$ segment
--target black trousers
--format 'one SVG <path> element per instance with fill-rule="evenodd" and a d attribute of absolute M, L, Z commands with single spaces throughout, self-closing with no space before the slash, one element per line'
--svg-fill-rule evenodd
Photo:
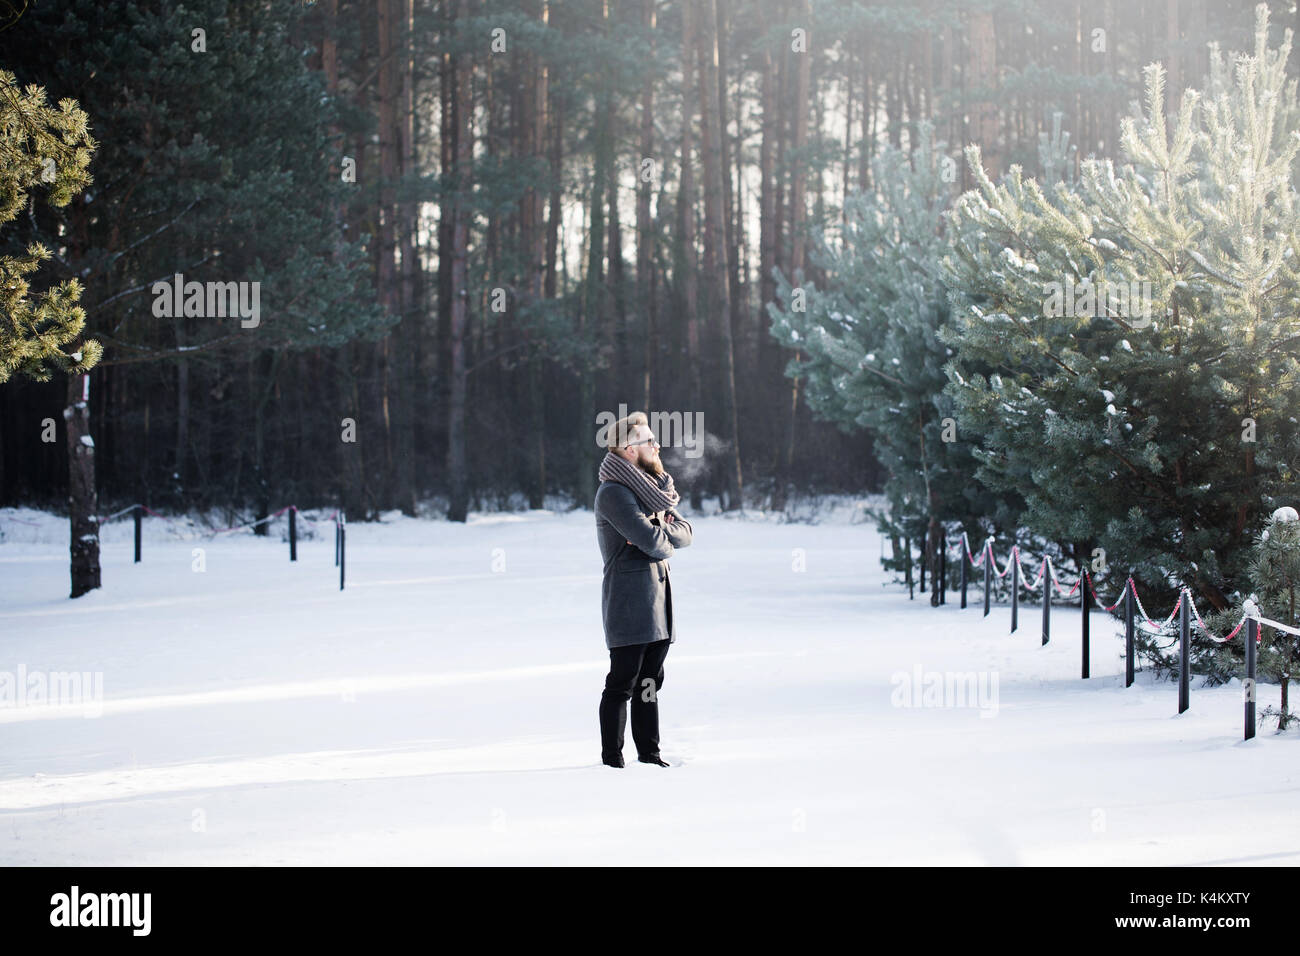
<path fill-rule="evenodd" d="M 602 758 L 622 753 L 629 697 L 631 701 L 632 735 L 639 757 L 659 754 L 659 729 L 657 696 L 664 683 L 664 660 L 672 642 L 666 639 L 660 641 L 610 648 L 610 665 L 599 707 L 599 716 L 602 744 Z"/>

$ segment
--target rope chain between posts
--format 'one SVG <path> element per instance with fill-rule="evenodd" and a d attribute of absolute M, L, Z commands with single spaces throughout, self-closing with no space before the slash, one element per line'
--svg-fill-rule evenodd
<path fill-rule="evenodd" d="M 1116 601 L 1109 604 L 1099 595 L 1087 568 L 1068 591 L 1064 589 L 1049 555 L 1044 555 L 1036 578 L 1030 582 L 1024 568 L 1019 546 L 1013 544 L 1011 552 L 1001 571 L 992 550 L 991 538 L 986 538 L 977 558 L 970 547 L 968 532 L 963 531 L 960 538 L 948 546 L 958 548 L 961 555 L 975 567 L 981 567 L 987 559 L 991 561 L 991 570 L 1000 578 L 1005 577 L 1014 561 L 1020 572 L 1020 582 L 1028 590 L 1038 590 L 1046 575 L 1062 597 L 1070 597 L 1085 584 L 1099 607 L 1111 613 L 1122 603 L 1124 590 Z M 1163 635 L 1173 622 L 1185 598 L 1198 627 L 1211 640 L 1217 643 L 1225 643 L 1234 639 L 1248 618 L 1252 618 L 1262 624 L 1300 637 L 1300 629 L 1256 615 L 1245 613 L 1227 636 L 1221 637 L 1214 634 L 1202 619 L 1187 586 L 1180 587 L 1178 600 L 1170 614 L 1163 622 L 1157 623 L 1150 616 L 1142 603 L 1133 578 L 1129 575 L 1123 587 L 1131 590 L 1135 604 L 1143 620 L 1134 623 L 1148 634 Z M 1257 643 L 1262 641 L 1262 633 L 1257 639 Z"/>
<path fill-rule="evenodd" d="M 270 522 L 291 510 L 309 524 L 316 526 L 323 523 L 336 522 L 340 511 L 336 510 L 327 517 L 317 521 L 307 517 L 297 505 L 287 505 L 272 514 L 258 520 L 238 525 L 185 536 L 179 536 L 179 540 L 197 540 L 203 538 L 214 538 L 219 535 L 251 529 Z M 159 513 L 145 505 L 138 503 L 126 507 L 110 515 L 97 518 L 97 522 L 102 525 L 117 519 L 138 509 L 173 526 L 181 526 L 180 522 Z M 32 522 L 21 522 L 36 525 Z"/>

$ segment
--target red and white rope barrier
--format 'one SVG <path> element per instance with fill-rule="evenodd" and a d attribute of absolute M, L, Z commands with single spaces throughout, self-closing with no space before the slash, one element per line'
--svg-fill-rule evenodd
<path fill-rule="evenodd" d="M 1036 577 L 1031 583 L 1024 568 L 1019 545 L 1013 545 L 1011 552 L 1001 571 L 992 550 L 991 539 L 985 539 L 977 560 L 970 548 L 968 535 L 964 530 L 955 544 L 974 567 L 982 566 L 986 559 L 991 561 L 991 569 L 1000 578 L 1005 577 L 1014 562 L 1019 570 L 1021 585 L 1030 591 L 1037 590 L 1043 583 L 1045 578 L 1051 581 L 1060 595 L 1067 598 L 1073 595 L 1085 582 L 1099 608 L 1111 613 L 1121 605 L 1124 597 L 1123 590 L 1115 602 L 1108 605 L 1098 593 L 1087 568 L 1068 591 L 1064 589 L 1055 571 L 1050 555 L 1044 555 Z M 1169 616 L 1159 624 L 1151 618 L 1142 604 L 1133 579 L 1130 575 L 1124 583 L 1124 589 L 1131 589 L 1136 607 L 1142 619 L 1134 624 L 1150 634 L 1163 634 L 1176 618 L 1185 598 L 1197 625 L 1208 638 L 1217 643 L 1225 643 L 1234 639 L 1248 618 L 1253 618 L 1261 624 L 1300 637 L 1300 629 L 1256 615 L 1244 614 L 1230 633 L 1225 637 L 1216 636 L 1203 621 L 1187 587 L 1180 588 L 1178 599 Z M 1263 641 L 1261 633 L 1256 642 Z"/>

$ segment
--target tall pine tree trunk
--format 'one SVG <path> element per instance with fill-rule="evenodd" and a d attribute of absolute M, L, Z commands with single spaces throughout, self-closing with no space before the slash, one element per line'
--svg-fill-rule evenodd
<path fill-rule="evenodd" d="M 544 507 L 547 480 L 545 446 L 546 408 L 546 392 L 543 386 L 543 355 L 530 333 L 529 354 L 527 368 L 528 404 L 533 446 L 533 457 L 526 481 L 530 509 L 540 509 Z M 538 184 L 530 180 L 524 194 L 521 215 L 522 240 L 526 253 L 526 295 L 533 309 L 541 305 L 546 268 L 546 232 L 544 220 L 544 196 Z M 527 61 L 531 84 L 524 94 L 525 150 L 528 158 L 540 160 L 547 150 L 546 130 L 549 81 L 548 69 L 540 57 L 534 54 Z M 527 11 L 545 27 L 549 18 L 549 0 L 533 0 Z"/>
<path fill-rule="evenodd" d="M 808 118 L 812 52 L 810 0 L 801 0 L 798 7 L 799 21 L 806 31 L 804 51 L 796 53 L 796 80 L 793 102 L 794 131 L 792 147 L 795 157 L 791 170 L 790 227 L 792 248 L 790 266 L 794 284 L 802 286 L 806 264 L 806 237 L 804 233 L 806 214 L 806 164 L 803 158 L 808 139 Z M 774 506 L 783 510 L 788 499 L 789 485 L 793 478 L 797 422 L 801 380 L 797 376 L 790 387 L 783 453 L 777 481 L 777 494 Z M 796 361 L 803 361 L 802 351 L 796 351 Z"/>
<path fill-rule="evenodd" d="M 608 206 L 609 212 L 608 247 L 608 265 L 607 298 L 610 304 L 607 321 L 615 337 L 614 360 L 614 375 L 619 393 L 623 395 L 631 376 L 631 370 L 626 287 L 627 283 L 625 262 L 623 256 L 622 228 L 619 210 L 616 157 L 612 157 Z"/>
<path fill-rule="evenodd" d="M 1179 0 L 1166 0 L 1166 67 L 1167 71 L 1165 93 L 1167 114 L 1171 116 L 1175 114 L 1182 97 L 1183 85 L 1181 66 L 1180 10 Z"/>
<path fill-rule="evenodd" d="M 176 362 L 176 423 L 174 460 L 170 490 L 177 495 L 176 505 L 185 506 L 184 496 L 189 486 L 188 466 L 190 441 L 190 365 L 188 359 L 182 358 Z M 176 317 L 173 323 L 178 349 L 183 349 L 186 344 L 184 317 Z"/>
<path fill-rule="evenodd" d="M 401 317 L 402 312 L 401 293 L 397 269 L 397 216 L 396 186 L 402 142 L 397 110 L 401 68 L 406 58 L 400 43 L 394 43 L 399 0 L 377 0 L 375 5 L 378 60 L 378 139 L 380 172 L 377 287 L 379 300 L 389 314 Z M 388 331 L 380 343 L 378 355 L 380 378 L 379 401 L 380 418 L 383 424 L 384 468 L 376 489 L 382 509 L 400 502 L 405 510 L 408 506 L 409 487 L 399 488 L 404 471 L 399 467 L 395 421 L 402 413 L 396 396 L 405 377 L 402 369 L 408 350 L 404 347 L 400 323 Z"/>
<path fill-rule="evenodd" d="M 684 320 L 687 332 L 690 400 L 692 410 L 700 410 L 703 397 L 700 366 L 701 356 L 697 311 L 698 279 L 696 260 L 694 177 L 692 154 L 692 125 L 695 113 L 694 91 L 695 31 L 694 4 L 684 2 L 681 6 L 682 26 L 682 118 L 681 167 L 678 203 L 679 231 L 681 246 L 681 281 L 684 298 Z M 699 511 L 702 507 L 702 490 L 699 480 L 691 483 L 690 497 L 692 509 Z"/>
<path fill-rule="evenodd" d="M 877 87 L 872 69 L 874 61 L 871 42 L 868 38 L 863 43 L 863 57 L 862 80 L 863 91 L 862 104 L 861 135 L 858 159 L 858 181 L 861 189 L 867 189 L 871 183 L 870 161 L 874 155 L 875 138 L 877 133 Z"/>
<path fill-rule="evenodd" d="M 441 206 L 437 234 L 438 264 L 437 287 L 436 374 L 435 405 L 440 408 L 449 407 L 451 392 L 451 320 L 452 286 L 451 252 L 453 244 L 453 217 L 451 207 L 448 203 Z M 439 63 L 440 101 L 439 169 L 444 176 L 449 176 L 455 165 L 454 85 L 454 63 L 450 53 L 443 53 Z M 449 453 L 448 445 L 441 448 L 444 461 Z"/>
<path fill-rule="evenodd" d="M 601 342 L 609 331 L 608 297 L 606 293 L 603 266 L 606 251 L 606 204 L 611 201 L 614 155 L 613 129 L 614 108 L 612 91 L 605 85 L 598 95 L 593 134 L 593 170 L 588 210 L 589 224 L 586 239 L 587 260 L 583 286 L 583 304 L 579 314 L 578 334 L 581 341 Z M 595 386 L 596 362 L 585 356 L 580 367 L 579 396 L 579 415 L 576 432 L 575 454 L 577 501 L 585 503 L 594 501 L 598 461 L 595 454 Z M 601 0 L 601 34 L 609 34 L 609 0 Z"/>
<path fill-rule="evenodd" d="M 449 520 L 465 522 L 468 512 L 468 497 L 465 423 L 467 374 L 466 350 L 469 315 L 469 297 L 467 267 L 469 223 L 469 198 L 472 182 L 472 153 L 471 126 L 473 55 L 467 50 L 456 55 L 452 79 L 454 86 L 454 177 L 456 192 L 451 204 L 452 219 L 450 293 L 450 399 L 448 409 L 448 442 Z M 469 18 L 469 0 L 458 0 L 456 18 L 463 25 Z"/>
<path fill-rule="evenodd" d="M 737 138 L 731 153 L 736 186 L 732 226 L 733 242 L 728 242 L 733 254 L 732 327 L 736 342 L 737 365 L 741 370 L 738 375 L 738 408 L 753 410 L 756 404 L 755 393 L 762 385 L 757 373 L 756 339 L 754 326 L 748 322 L 748 309 L 752 292 L 752 256 L 747 227 L 746 188 L 746 160 L 741 145 L 745 139 L 746 101 L 744 85 L 739 77 L 734 87 L 733 111 L 736 117 Z M 752 458 L 752 450 L 747 437 L 745 448 Z M 742 387 L 745 382 L 751 386 L 747 389 Z"/>
<path fill-rule="evenodd" d="M 713 38 L 717 56 L 715 73 L 718 103 L 719 145 L 725 231 L 725 245 L 727 253 L 731 332 L 733 339 L 736 335 L 742 296 L 740 284 L 740 239 L 743 223 L 738 228 L 737 210 L 744 180 L 738 177 L 734 189 L 731 175 L 732 163 L 728 132 L 728 82 L 727 39 L 730 34 L 728 29 L 727 0 L 715 0 L 716 8 L 715 26 Z M 741 113 L 737 109 L 736 118 L 738 133 L 742 120 Z"/>
<path fill-rule="evenodd" d="M 771 188 L 773 192 L 770 237 L 773 265 L 782 269 L 789 278 L 789 248 L 786 229 L 787 217 L 788 148 L 791 132 L 791 74 L 793 70 L 791 44 L 783 41 L 779 45 L 775 69 L 775 145 L 774 168 Z M 769 507 L 778 510 L 784 509 L 786 490 L 783 468 L 786 439 L 783 427 L 786 423 L 785 403 L 789 391 L 773 387 L 773 404 L 766 419 L 778 425 L 773 430 L 771 447 L 773 486 Z M 784 382 L 783 371 L 786 360 L 784 348 L 769 340 L 772 367 L 764 379 L 776 383 Z"/>
<path fill-rule="evenodd" d="M 956 113 L 953 89 L 953 35 L 951 23 L 946 18 L 940 32 L 941 52 L 941 74 L 938 85 L 940 104 L 944 114 L 944 121 L 936 126 L 950 150 L 957 142 L 953 118 Z"/>
<path fill-rule="evenodd" d="M 281 351 L 260 350 L 249 363 L 249 394 L 257 396 L 253 405 L 254 469 L 255 482 L 254 492 L 256 519 L 261 522 L 270 515 L 270 482 L 265 450 L 265 436 L 266 408 L 274 388 L 281 358 L 285 353 Z M 265 537 L 269 532 L 269 522 L 255 525 L 254 534 Z"/>
<path fill-rule="evenodd" d="M 718 39 L 716 0 L 708 0 L 703 6 L 700 32 L 702 161 L 704 173 L 705 223 L 704 248 L 704 270 L 707 284 L 706 311 L 709 321 L 716 323 L 721 354 L 722 414 L 722 438 L 728 444 L 723 462 L 728 511 L 743 508 L 743 491 L 737 417 L 734 354 L 731 330 L 731 281 L 723 204 L 727 196 L 724 181 L 727 177 L 722 148 L 721 109 L 719 92 Z"/>
<path fill-rule="evenodd" d="M 101 573 L 99 555 L 99 527 L 93 441 L 89 432 L 89 379 L 87 375 L 72 375 L 68 380 L 64 413 L 69 472 L 69 494 L 71 598 L 77 598 L 101 586 Z"/>
<path fill-rule="evenodd" d="M 967 12 L 970 49 L 969 76 L 977 89 L 972 111 L 975 119 L 975 142 L 980 146 L 982 163 L 989 177 L 996 180 L 1001 172 L 1001 153 L 998 141 L 997 64 L 997 44 L 993 12 L 985 8 L 972 8 Z"/>
<path fill-rule="evenodd" d="M 766 306 L 775 300 L 775 280 L 772 273 L 776 264 L 777 242 L 777 187 L 776 144 L 781 132 L 778 112 L 779 96 L 776 72 L 776 64 L 771 43 L 766 43 L 762 51 L 761 70 L 761 134 L 759 158 L 759 298 L 755 333 L 757 338 L 756 358 L 760 382 L 780 383 L 780 345 L 770 333 L 771 321 Z M 769 413 L 764 415 L 766 421 L 780 420 Z M 763 446 L 765 455 L 773 449 Z"/>
<path fill-rule="evenodd" d="M 418 206 L 412 199 L 402 197 L 395 210 L 400 246 L 400 280 L 398 306 L 402 316 L 399 335 L 395 490 L 396 504 L 408 516 L 416 514 L 415 450 L 417 446 L 415 435 L 415 388 L 422 338 L 420 321 L 418 243 Z M 400 76 L 397 121 L 399 172 L 404 178 L 417 175 L 414 79 L 414 0 L 398 0 L 395 27 L 395 42 L 399 53 L 395 65 Z"/>
<path fill-rule="evenodd" d="M 654 77 L 648 70 L 642 83 L 640 113 L 640 158 L 637 166 L 638 182 L 636 225 L 637 235 L 636 268 L 636 303 L 643 346 L 642 385 L 639 406 L 647 411 L 650 407 L 652 383 L 651 291 L 650 287 L 652 254 L 655 238 L 652 233 L 651 212 L 651 192 L 655 184 L 655 177 L 646 175 L 641 163 L 654 159 Z M 656 29 L 656 0 L 642 0 L 642 26 L 649 35 L 651 56 L 654 54 Z M 662 164 L 655 163 L 653 168 L 658 169 Z"/>

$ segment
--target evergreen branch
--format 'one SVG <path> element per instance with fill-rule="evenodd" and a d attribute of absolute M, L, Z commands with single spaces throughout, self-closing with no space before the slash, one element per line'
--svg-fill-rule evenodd
<path fill-rule="evenodd" d="M 1212 266 L 1198 250 L 1188 247 L 1187 252 L 1189 257 L 1199 265 L 1204 271 L 1225 283 L 1239 290 L 1245 291 L 1245 283 L 1225 275 Z"/>
<path fill-rule="evenodd" d="M 98 311 L 113 302 L 128 295 L 134 294 L 152 286 L 159 282 L 165 282 L 172 279 L 172 274 L 146 281 L 142 284 L 123 290 L 89 307 L 93 311 Z M 202 265 L 212 258 L 212 254 L 210 253 L 201 259 L 185 266 L 186 269 L 192 269 Z"/>
<path fill-rule="evenodd" d="M 238 337 L 238 333 L 232 333 L 198 345 L 184 347 L 176 349 L 151 349 L 129 343 L 117 341 L 102 335 L 98 336 L 106 343 L 119 349 L 132 350 L 141 353 L 135 356 L 99 361 L 99 366 L 112 366 L 175 358 L 186 358 L 196 354 L 214 351 L 228 342 Z"/>
<path fill-rule="evenodd" d="M 465 374 L 469 374 L 482 365 L 493 360 L 531 344 L 528 340 L 522 340 L 513 345 L 506 347 L 484 357 L 470 365 L 465 370 Z"/>
<path fill-rule="evenodd" d="M 144 243 L 154 238 L 173 226 L 187 213 L 201 201 L 197 198 L 193 200 L 172 219 L 151 232 L 140 237 L 109 258 L 106 264 L 105 271 L 109 268 L 119 259 Z"/>
<path fill-rule="evenodd" d="M 1105 448 L 1108 454 L 1122 462 L 1143 485 L 1152 490 L 1155 496 L 1163 500 L 1173 507 L 1177 508 L 1178 502 L 1164 490 L 1161 486 L 1154 484 L 1124 456 L 1111 445 L 1106 445 Z"/>
<path fill-rule="evenodd" d="M 895 384 L 903 387 L 906 384 L 901 380 L 869 366 L 863 366 L 859 369 L 854 369 L 848 368 L 828 359 L 832 364 L 844 371 L 852 374 L 860 370 L 870 372 Z"/>

